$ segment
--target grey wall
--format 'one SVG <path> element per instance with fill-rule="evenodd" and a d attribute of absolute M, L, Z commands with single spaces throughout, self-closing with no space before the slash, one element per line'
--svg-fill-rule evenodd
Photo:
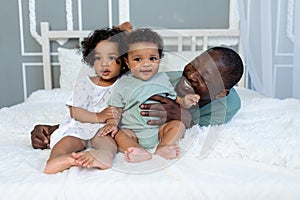
<path fill-rule="evenodd" d="M 227 28 L 229 15 L 229 0 L 188 0 L 184 1 L 166 0 L 163 1 L 159 0 L 130 0 L 130 9 L 131 13 L 130 17 L 132 24 L 136 27 L 147 26 L 152 27 L 175 28 Z M 22 73 L 22 63 L 31 63 L 42 62 L 41 55 L 22 55 L 21 48 L 19 10 L 19 0 L 13 0 L 5 2 L 5 6 L 0 6 L 0 22 L 1 26 L 0 39 L 0 92 L 1 96 L 0 101 L 0 108 L 20 103 L 24 101 Z M 59 0 L 45 1 L 40 0 L 35 2 L 36 18 L 36 29 L 39 35 L 40 31 L 39 23 L 43 21 L 48 21 L 52 30 L 66 29 L 65 8 L 65 1 Z M 82 0 L 82 14 L 83 30 L 91 30 L 100 27 L 104 27 L 108 26 L 108 21 L 107 0 Z M 25 54 L 31 53 L 35 54 L 41 52 L 41 48 L 37 41 L 30 35 L 29 22 L 28 0 L 21 0 L 22 8 L 21 6 L 23 24 L 24 42 L 24 50 Z M 42 66 L 29 66 L 26 69 L 27 92 L 29 96 L 33 91 L 43 88 Z M 73 0 L 73 19 L 74 29 L 78 29 L 77 6 L 77 0 Z M 113 0 L 113 25 L 118 24 L 118 0 Z M 54 77 L 54 87 L 59 87 L 58 79 L 59 77 L 59 68 L 54 66 L 52 70 Z M 75 43 L 71 41 L 63 47 L 72 47 Z M 54 42 L 51 47 L 55 49 L 58 45 Z M 58 60 L 54 56 L 53 61 Z"/>
<path fill-rule="evenodd" d="M 1 57 L 0 66 L 0 96 L 1 94 L 0 103 L 0 107 L 12 105 L 23 101 L 22 85 L 21 72 L 21 58 L 19 45 L 20 45 L 19 29 L 18 28 L 19 20 L 18 22 L 17 1 L 15 0 L 13 1 L 7 1 L 4 6 L 0 6 L 0 24 L 1 28 L 0 35 L 0 59 Z"/>

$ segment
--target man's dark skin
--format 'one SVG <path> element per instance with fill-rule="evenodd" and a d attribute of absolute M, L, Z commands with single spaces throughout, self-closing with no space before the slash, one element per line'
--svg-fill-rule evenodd
<path fill-rule="evenodd" d="M 36 125 L 32 131 L 31 132 L 31 141 L 33 148 L 38 149 L 49 149 L 50 147 L 50 137 L 53 132 L 60 126 L 58 125 Z"/>

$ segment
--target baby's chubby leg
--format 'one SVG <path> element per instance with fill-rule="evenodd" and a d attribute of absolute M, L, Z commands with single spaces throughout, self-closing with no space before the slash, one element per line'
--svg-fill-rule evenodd
<path fill-rule="evenodd" d="M 65 170 L 77 165 L 74 158 L 71 155 L 72 152 L 80 151 L 84 149 L 85 147 L 85 143 L 81 139 L 71 136 L 67 136 L 63 138 L 52 148 L 52 149 L 44 171 L 44 173 L 49 174 L 54 174 Z"/>
<path fill-rule="evenodd" d="M 154 154 L 158 155 L 166 159 L 172 159 L 179 158 L 180 156 L 180 147 L 177 143 L 179 139 L 183 138 L 185 131 L 185 127 L 183 123 L 177 120 L 173 120 L 161 126 L 159 130 L 159 136 L 160 142 Z"/>
<path fill-rule="evenodd" d="M 115 137 L 115 140 L 121 152 L 123 152 L 125 156 L 125 160 L 128 162 L 134 162 L 132 163 L 142 162 L 148 160 L 150 160 L 152 158 L 152 154 L 144 149 L 138 142 L 138 140 L 135 134 L 132 130 L 127 129 L 123 129 L 119 131 Z"/>
<path fill-rule="evenodd" d="M 83 167 L 92 168 L 107 169 L 112 167 L 113 158 L 115 157 L 117 150 L 117 146 L 114 140 L 111 136 L 107 135 L 108 136 L 98 136 L 96 135 L 92 140 L 91 142 L 94 149 L 88 151 L 76 153 L 73 153 L 72 156 L 76 161 L 77 164 Z"/>

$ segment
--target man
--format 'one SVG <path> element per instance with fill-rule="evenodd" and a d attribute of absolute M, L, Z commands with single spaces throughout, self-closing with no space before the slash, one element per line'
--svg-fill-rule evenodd
<path fill-rule="evenodd" d="M 241 104 L 240 99 L 233 86 L 237 84 L 241 78 L 243 73 L 243 64 L 239 55 L 233 50 L 223 47 L 215 47 L 205 51 L 191 62 L 185 66 L 182 76 L 179 72 L 171 72 L 167 73 L 171 82 L 175 87 L 176 92 L 180 96 L 191 93 L 195 93 L 200 95 L 200 99 L 197 106 L 193 107 L 188 111 L 180 107 L 180 105 L 173 100 L 156 95 L 150 98 L 151 100 L 158 101 L 160 104 L 141 104 L 141 116 L 159 117 L 159 120 L 149 120 L 147 124 L 154 125 L 161 124 L 167 121 L 178 119 L 182 121 L 185 125 L 187 127 L 197 124 L 204 126 L 227 123 L 239 111 Z M 45 125 L 36 125 L 31 133 L 31 139 L 33 148 L 44 149 L 49 148 L 50 140 L 50 136 L 54 130 L 58 129 L 58 125 L 53 126 Z"/>

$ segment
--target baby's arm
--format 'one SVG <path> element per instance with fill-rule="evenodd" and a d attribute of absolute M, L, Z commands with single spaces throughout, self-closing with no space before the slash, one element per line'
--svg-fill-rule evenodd
<path fill-rule="evenodd" d="M 110 134 L 111 134 L 112 137 L 114 137 L 118 131 L 118 125 L 120 121 L 120 118 L 112 118 L 107 120 L 105 126 L 100 129 L 99 130 L 97 134 L 99 136 L 104 136 Z M 121 114 L 123 110 L 124 109 L 120 108 L 112 107 L 115 108 L 117 110 L 121 117 Z"/>
<path fill-rule="evenodd" d="M 118 119 L 122 116 L 121 115 L 117 108 L 111 106 L 106 108 L 102 111 L 98 113 L 94 112 L 91 112 L 84 109 L 82 108 L 69 106 L 71 117 L 81 122 L 86 123 L 105 123 L 107 120 L 112 119 Z"/>
<path fill-rule="evenodd" d="M 194 105 L 196 105 L 199 100 L 200 100 L 200 96 L 197 94 L 188 94 L 184 97 L 178 97 L 177 95 L 176 100 L 176 102 L 180 104 L 185 108 L 187 109 Z"/>

